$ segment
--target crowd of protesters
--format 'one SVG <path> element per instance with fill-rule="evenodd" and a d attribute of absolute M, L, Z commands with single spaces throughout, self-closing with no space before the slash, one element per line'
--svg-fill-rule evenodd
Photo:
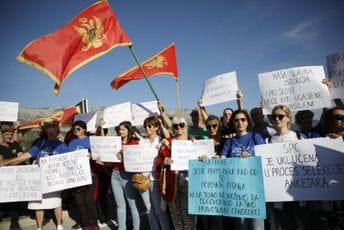
<path fill-rule="evenodd" d="M 269 116 L 264 116 L 260 106 L 248 111 L 244 109 L 242 101 L 243 96 L 239 91 L 237 95 L 238 107 L 237 111 L 230 108 L 224 109 L 222 116 L 208 115 L 202 104 L 202 98 L 198 102 L 198 108 L 191 111 L 192 124 L 188 124 L 186 118 L 178 114 L 171 118 L 159 100 L 160 117 L 154 116 L 146 118 L 143 124 L 144 133 L 140 133 L 129 121 L 123 121 L 116 128 L 117 135 L 121 137 L 122 146 L 144 144 L 157 148 L 156 171 L 140 173 L 150 180 L 149 189 L 140 192 L 133 184 L 132 178 L 133 174 L 125 171 L 123 163 L 123 152 L 115 153 L 120 163 L 102 162 L 99 157 L 95 160 L 90 159 L 90 167 L 92 178 L 92 184 L 63 191 L 45 194 L 40 202 L 29 202 L 27 209 L 34 210 L 38 230 L 44 229 L 45 211 L 53 210 L 55 215 L 56 229 L 63 230 L 62 205 L 67 199 L 69 215 L 76 223 L 73 229 L 100 229 L 100 224 L 109 222 L 110 217 L 109 212 L 115 212 L 116 219 L 111 222 L 117 229 L 160 229 L 164 230 L 175 229 L 276 229 L 344 229 L 344 209 L 342 201 L 311 202 L 276 202 L 267 204 L 267 219 L 255 219 L 200 215 L 196 216 L 188 214 L 188 171 L 171 171 L 171 148 L 174 140 L 213 139 L 217 158 L 236 157 L 255 157 L 255 145 L 292 141 L 309 138 L 327 137 L 332 138 L 344 138 L 344 105 L 324 109 L 318 126 L 312 127 L 314 114 L 311 110 L 298 111 L 295 115 L 295 123 L 299 129 L 291 130 L 293 115 L 285 105 L 276 105 Z M 80 149 L 87 149 L 91 152 L 89 135 L 105 136 L 108 130 L 102 128 L 103 122 L 98 126 L 96 133 L 90 134 L 84 121 L 75 121 L 63 141 L 59 140 L 59 124 L 55 121 L 44 123 L 39 137 L 28 151 L 21 149 L 17 123 L 1 122 L 0 160 L 2 166 L 38 163 L 41 157 L 64 153 Z M 21 209 L 26 208 L 22 202 L 1 203 L 0 216 L 7 212 L 11 219 L 10 229 L 21 229 L 18 221 Z M 109 194 L 111 194 L 116 208 L 109 207 Z M 201 156 L 198 160 L 207 161 L 207 156 Z M 142 225 L 144 217 L 148 220 L 146 224 Z"/>

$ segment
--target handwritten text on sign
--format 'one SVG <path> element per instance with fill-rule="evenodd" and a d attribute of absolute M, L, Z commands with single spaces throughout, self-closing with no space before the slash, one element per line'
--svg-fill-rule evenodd
<path fill-rule="evenodd" d="M 158 154 L 158 149 L 153 146 L 149 146 L 148 144 L 141 144 L 139 145 L 127 145 L 123 146 L 123 151 L 124 165 L 125 171 L 130 172 L 142 172 L 155 171 L 155 160 Z"/>
<path fill-rule="evenodd" d="M 27 166 L 14 166 L 0 167 L 0 203 L 3 202 L 29 201 L 40 200 L 42 199 L 41 183 L 40 172 L 38 165 L 29 165 Z"/>
<path fill-rule="evenodd" d="M 264 114 L 269 114 L 275 105 L 283 104 L 287 105 L 290 110 L 294 111 L 327 107 L 331 107 L 331 100 L 328 88 L 325 84 L 321 83 L 325 76 L 323 66 L 306 66 L 304 67 L 299 67 L 264 73 L 258 75 L 261 96 L 263 97 L 264 107 Z"/>
<path fill-rule="evenodd" d="M 87 148 L 75 151 L 46 157 L 40 158 L 40 164 L 42 179 L 43 193 L 47 193 L 71 188 L 90 184 L 92 183 L 89 160 Z"/>
<path fill-rule="evenodd" d="M 338 98 L 344 98 L 344 51 L 342 52 L 338 52 L 334 54 L 327 56 L 327 65 L 329 76 L 331 80 L 331 85 L 330 90 L 331 96 L 333 99 Z"/>
<path fill-rule="evenodd" d="M 260 155 L 262 159 L 265 189 L 266 194 L 265 199 L 269 202 L 279 201 L 308 200 L 343 200 L 344 198 L 344 162 L 344 144 L 341 138 L 337 139 L 319 138 L 292 142 L 278 143 L 255 146 L 256 155 Z"/>
<path fill-rule="evenodd" d="M 266 218 L 264 191 L 261 163 L 260 157 L 250 157 L 244 159 L 236 158 L 216 159 L 212 159 L 204 161 L 193 160 L 189 161 L 189 184 L 188 205 L 190 214 L 203 215 L 214 215 L 250 218 Z"/>
<path fill-rule="evenodd" d="M 120 152 L 122 148 L 121 137 L 117 136 L 90 136 L 90 141 L 92 156 L 93 161 L 94 159 L 95 161 L 97 157 L 100 157 L 101 161 L 106 162 L 120 162 L 120 161 L 117 157 L 117 153 L 119 153 Z"/>
<path fill-rule="evenodd" d="M 203 155 L 207 155 L 209 157 L 215 155 L 215 152 L 213 139 L 208 139 L 206 140 L 193 140 L 195 141 L 187 140 L 173 140 L 172 143 L 172 150 L 171 157 L 173 161 L 171 168 L 173 170 L 188 170 L 188 161 L 190 160 L 199 159 L 197 158 Z"/>
<path fill-rule="evenodd" d="M 19 104 L 15 102 L 10 102 L 0 101 L 0 121 L 17 121 L 18 119 L 18 110 Z"/>
<path fill-rule="evenodd" d="M 223 74 L 213 77 L 208 80 L 204 82 L 202 98 L 203 102 L 202 106 L 206 106 L 220 103 L 228 101 L 235 100 L 236 98 L 236 92 L 238 89 L 236 76 L 236 72 L 234 71 L 235 72 L 231 72 Z"/>

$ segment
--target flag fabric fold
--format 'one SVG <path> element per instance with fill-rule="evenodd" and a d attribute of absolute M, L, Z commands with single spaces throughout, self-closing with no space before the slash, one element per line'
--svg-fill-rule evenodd
<path fill-rule="evenodd" d="M 72 124 L 74 116 L 79 113 L 76 107 L 74 106 L 72 106 L 56 112 L 49 116 L 37 119 L 21 124 L 19 128 L 21 130 L 39 127 L 43 122 L 45 122 L 58 121 L 60 125 Z"/>
<path fill-rule="evenodd" d="M 130 39 L 125 33 L 119 23 L 115 15 L 107 1 L 103 0 L 95 3 L 84 10 L 75 17 L 67 24 L 52 33 L 39 38 L 33 41 L 24 48 L 17 57 L 18 61 L 25 63 L 38 69 L 50 77 L 55 82 L 54 93 L 57 95 L 63 82 L 71 73 L 92 60 L 108 52 L 114 48 L 121 46 L 130 46 L 132 43 Z"/>
<path fill-rule="evenodd" d="M 176 58 L 176 53 L 175 44 L 173 43 L 152 57 L 142 63 L 141 62 L 141 66 L 148 77 L 159 75 L 164 75 L 164 74 L 173 76 L 174 80 L 178 80 L 178 74 Z M 118 89 L 122 86 L 128 82 L 132 80 L 136 80 L 144 78 L 144 76 L 139 67 L 140 66 L 135 66 L 127 71 L 115 77 L 115 78 L 111 83 L 111 87 L 114 89 Z"/>

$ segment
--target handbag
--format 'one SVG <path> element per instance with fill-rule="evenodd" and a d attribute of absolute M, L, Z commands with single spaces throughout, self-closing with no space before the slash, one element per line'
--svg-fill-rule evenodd
<path fill-rule="evenodd" d="M 131 180 L 133 185 L 138 191 L 143 192 L 147 191 L 149 189 L 150 185 L 150 183 L 149 176 L 145 176 L 140 173 L 134 173 Z"/>

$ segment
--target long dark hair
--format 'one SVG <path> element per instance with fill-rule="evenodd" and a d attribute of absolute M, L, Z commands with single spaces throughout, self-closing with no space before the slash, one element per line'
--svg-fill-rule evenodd
<path fill-rule="evenodd" d="M 247 131 L 251 131 L 253 127 L 251 119 L 249 113 L 245 110 L 239 110 L 241 109 L 234 111 L 231 118 L 231 123 L 234 124 L 234 117 L 238 114 L 244 114 L 246 118 L 248 123 L 247 130 Z"/>
<path fill-rule="evenodd" d="M 131 123 L 132 122 L 126 121 L 121 122 L 117 127 L 119 129 L 120 126 L 124 126 L 128 131 L 128 135 L 127 140 L 128 143 L 134 140 L 138 140 L 135 135 L 135 130 Z"/>

